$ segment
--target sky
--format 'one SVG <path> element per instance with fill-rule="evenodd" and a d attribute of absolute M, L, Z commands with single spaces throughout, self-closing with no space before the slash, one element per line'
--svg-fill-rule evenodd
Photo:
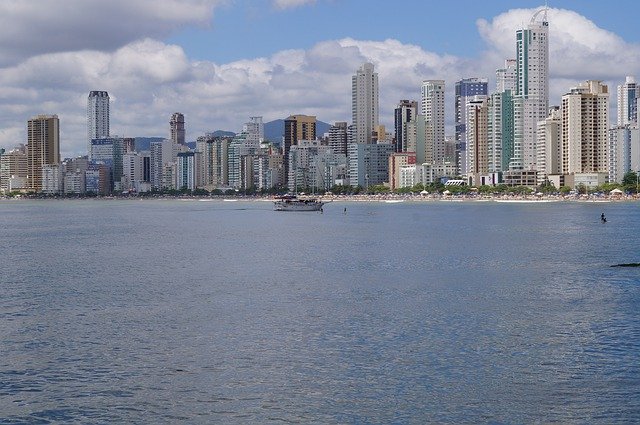
<path fill-rule="evenodd" d="M 400 99 L 419 99 L 422 79 L 445 79 L 447 90 L 446 118 L 448 134 L 453 128 L 453 88 L 456 80 L 472 77 L 488 78 L 490 92 L 495 86 L 495 70 L 515 54 L 515 31 L 525 26 L 544 1 L 514 0 L 385 1 L 377 0 L 109 0 L 4 0 L 0 2 L 0 148 L 10 149 L 26 140 L 26 121 L 37 114 L 56 114 L 60 117 L 62 157 L 86 155 L 86 102 L 90 90 L 107 90 L 111 97 L 111 135 L 128 136 L 169 136 L 169 118 L 173 112 L 184 112 L 188 140 L 218 129 L 238 132 L 250 116 L 263 116 L 265 122 L 295 114 L 308 114 L 328 123 L 351 120 L 351 76 L 363 62 L 373 62 L 380 79 L 380 122 L 392 130 L 394 108 Z M 616 87 L 628 75 L 640 76 L 640 33 L 637 29 L 640 2 L 628 0 L 601 2 L 578 0 L 548 1 L 550 57 L 550 104 L 559 104 L 562 94 L 586 79 L 604 80 L 611 93 L 611 121 L 615 121 Z"/>

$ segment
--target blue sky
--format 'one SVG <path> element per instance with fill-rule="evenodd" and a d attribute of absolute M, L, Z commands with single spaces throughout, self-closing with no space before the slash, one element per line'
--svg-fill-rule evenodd
<path fill-rule="evenodd" d="M 215 129 L 239 131 L 250 116 L 262 116 L 266 122 L 293 114 L 315 115 L 324 122 L 351 121 L 351 76 L 364 61 L 373 62 L 380 77 L 380 121 L 392 131 L 393 109 L 400 99 L 418 99 L 423 79 L 445 79 L 447 92 L 445 117 L 448 133 L 453 129 L 453 87 L 458 78 L 479 77 L 488 79 L 492 90 L 496 69 L 515 54 L 515 34 L 542 5 L 542 1 L 448 1 L 244 0 L 0 0 L 0 147 L 9 149 L 26 141 L 26 121 L 36 114 L 59 114 L 61 130 L 61 152 L 65 157 L 86 154 L 86 103 L 89 90 L 107 90 L 111 97 L 111 135 L 169 137 L 168 121 L 173 112 L 184 112 L 188 141 Z M 605 2 L 565 0 L 549 3 L 550 43 L 550 104 L 558 104 L 563 93 L 586 79 L 600 79 L 610 86 L 611 122 L 615 117 L 615 88 L 628 75 L 640 76 L 640 1 Z"/>
<path fill-rule="evenodd" d="M 408 44 L 415 44 L 437 53 L 470 56 L 478 54 L 484 47 L 484 43 L 478 36 L 476 21 L 480 18 L 490 19 L 499 14 L 513 8 L 537 8 L 545 4 L 540 0 L 527 1 L 489 0 L 428 1 L 412 0 L 402 1 L 330 0 L 284 9 L 275 8 L 269 0 L 236 0 L 217 8 L 208 26 L 186 28 L 168 37 L 165 41 L 181 45 L 192 59 L 226 62 L 249 58 L 267 56 L 284 49 L 306 49 L 323 40 L 349 37 L 364 40 L 381 40 L 393 38 Z M 640 2 L 631 0 L 610 2 L 600 1 L 565 0 L 549 2 L 550 7 L 574 10 L 596 23 L 602 28 L 616 33 L 629 42 L 639 41 L 638 20 L 640 13 Z"/>

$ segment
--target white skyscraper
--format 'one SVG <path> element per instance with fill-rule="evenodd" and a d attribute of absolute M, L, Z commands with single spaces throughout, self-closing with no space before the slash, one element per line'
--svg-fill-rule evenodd
<path fill-rule="evenodd" d="M 426 162 L 432 163 L 444 161 L 445 154 L 445 80 L 426 80 L 422 82 L 421 91 L 420 115 L 424 115 L 426 128 L 426 152 L 431 152 L 425 159 Z"/>
<path fill-rule="evenodd" d="M 517 67 L 517 61 L 514 59 L 506 59 L 504 68 L 496 69 L 496 91 L 500 93 L 505 91 L 510 90 L 515 93 L 516 89 L 516 85 L 517 73 L 516 69 Z"/>
<path fill-rule="evenodd" d="M 622 126 L 637 123 L 637 102 L 636 97 L 638 93 L 635 78 L 631 76 L 627 76 L 624 84 L 617 86 L 617 104 L 618 108 L 617 113 L 617 125 Z"/>
<path fill-rule="evenodd" d="M 250 117 L 250 121 L 244 124 L 243 127 L 242 132 L 247 134 L 246 140 L 249 142 L 254 144 L 259 147 L 260 143 L 264 140 L 264 127 L 262 115 L 257 117 Z"/>
<path fill-rule="evenodd" d="M 536 165 L 536 139 L 537 123 L 547 117 L 548 110 L 549 84 L 549 55 L 547 9 L 541 9 L 533 15 L 527 28 L 516 31 L 516 90 L 514 107 L 520 110 L 515 113 L 516 121 L 515 125 L 516 129 L 514 141 L 514 158 L 509 167 L 514 170 L 534 170 Z"/>
<path fill-rule="evenodd" d="M 94 139 L 110 137 L 109 136 L 110 117 L 109 106 L 110 99 L 107 91 L 91 91 L 89 94 L 87 104 L 87 150 L 89 155 L 91 155 L 91 140 Z"/>
<path fill-rule="evenodd" d="M 379 99 L 378 74 L 374 72 L 374 65 L 370 63 L 365 63 L 357 70 L 356 74 L 352 76 L 352 123 L 354 126 L 354 136 L 353 141 L 357 143 L 370 143 L 372 140 L 372 132 L 377 129 L 379 122 Z"/>

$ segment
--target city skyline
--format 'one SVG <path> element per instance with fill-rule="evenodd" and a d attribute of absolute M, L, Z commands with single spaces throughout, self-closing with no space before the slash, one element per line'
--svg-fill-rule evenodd
<path fill-rule="evenodd" d="M 198 7 L 170 18 L 161 11 L 149 18 L 139 6 L 116 3 L 108 7 L 113 14 L 136 8 L 139 19 L 148 18 L 161 25 L 165 32 L 143 27 L 101 46 L 95 39 L 69 41 L 60 35 L 56 48 L 45 52 L 30 47 L 27 40 L 0 46 L 5 55 L 0 73 L 0 88 L 4 94 L 0 106 L 0 147 L 9 148 L 26 141 L 26 120 L 40 114 L 57 114 L 60 118 L 60 148 L 62 156 L 86 155 L 86 95 L 93 90 L 107 90 L 111 97 L 111 133 L 123 136 L 169 136 L 168 118 L 177 110 L 185 114 L 187 141 L 192 141 L 205 132 L 220 129 L 238 131 L 249 116 L 263 116 L 265 120 L 283 119 L 292 114 L 314 115 L 325 122 L 348 121 L 350 114 L 350 80 L 355 70 L 367 61 L 373 63 L 379 76 L 380 104 L 380 124 L 393 129 L 393 110 L 401 99 L 419 100 L 421 81 L 429 79 L 444 79 L 446 88 L 446 134 L 453 134 L 453 89 L 455 81 L 464 78 L 488 78 L 490 93 L 495 85 L 495 70 L 503 66 L 504 60 L 515 57 L 515 31 L 525 26 L 538 8 L 535 3 L 522 1 L 515 5 L 531 7 L 526 9 L 508 9 L 507 3 L 498 4 L 501 12 L 488 16 L 498 6 L 490 5 L 483 16 L 473 7 L 461 14 L 460 21 L 466 27 L 453 31 L 465 34 L 475 30 L 475 36 L 464 40 L 456 39 L 449 33 L 449 53 L 438 40 L 412 44 L 412 30 L 404 38 L 392 24 L 387 31 L 382 20 L 376 39 L 350 38 L 332 38 L 332 34 L 345 35 L 329 28 L 323 41 L 308 39 L 299 46 L 283 43 L 280 50 L 262 55 L 250 54 L 244 60 L 218 61 L 205 58 L 183 37 L 211 13 L 213 30 L 219 30 L 216 19 L 242 6 L 243 2 L 217 7 L 217 2 L 198 2 Z M 635 59 L 640 53 L 636 40 L 624 41 L 611 26 L 610 16 L 630 14 L 637 5 L 630 3 L 607 11 L 603 29 L 592 6 L 584 6 L 576 2 L 556 2 L 549 8 L 550 36 L 550 104 L 559 105 L 562 95 L 581 81 L 598 78 L 613 89 L 624 82 L 625 75 L 640 75 L 640 66 Z M 342 2 L 319 1 L 288 8 L 285 1 L 264 3 L 265 14 L 286 18 L 298 14 L 321 18 L 323 10 Z M 21 7 L 1 6 L 6 19 L 12 18 L 28 27 L 36 18 L 23 18 L 27 4 L 18 2 Z M 80 6 L 77 16 L 67 17 L 68 35 L 80 32 L 79 17 L 84 11 Z M 468 15 L 476 13 L 476 26 L 468 26 Z M 616 117 L 616 102 L 612 99 L 610 117 Z M 4 32 L 17 36 L 21 33 L 14 26 Z M 360 25 L 353 25 L 353 36 L 361 34 Z M 44 26 L 42 37 L 52 27 Z M 178 5 L 173 1 L 167 1 L 165 6 Z M 202 40 L 204 29 L 197 27 Z M 574 6 L 575 11 L 559 9 Z M 345 10 L 353 5 L 346 1 Z"/>

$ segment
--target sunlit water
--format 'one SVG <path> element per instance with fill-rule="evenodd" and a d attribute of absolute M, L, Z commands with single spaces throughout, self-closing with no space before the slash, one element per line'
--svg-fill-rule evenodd
<path fill-rule="evenodd" d="M 640 268 L 610 268 L 611 264 L 640 262 L 640 205 L 636 203 L 563 203 L 521 204 L 432 202 L 428 203 L 335 203 L 325 206 L 323 214 L 275 212 L 267 201 L 82 201 L 0 201 L 0 423 L 418 423 L 640 423 Z M 609 222 L 599 223 L 600 212 L 606 212 Z"/>

